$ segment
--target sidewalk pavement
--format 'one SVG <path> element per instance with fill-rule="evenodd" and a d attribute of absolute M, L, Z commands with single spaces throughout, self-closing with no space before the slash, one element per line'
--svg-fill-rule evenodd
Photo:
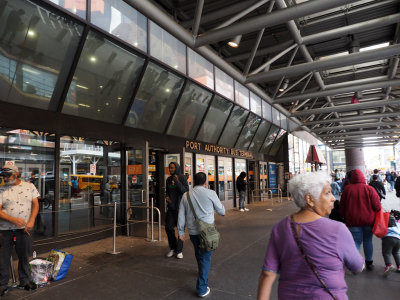
<path fill-rule="evenodd" d="M 123 251 L 118 255 L 110 255 L 105 252 L 112 250 L 112 238 L 102 240 L 65 249 L 74 255 L 70 271 L 64 279 L 33 291 L 11 290 L 3 299 L 66 299 L 70 300 L 87 299 L 199 299 L 195 294 L 197 268 L 193 248 L 190 242 L 184 242 L 184 259 L 166 258 L 165 253 L 169 250 L 164 234 L 162 242 L 148 242 L 143 239 L 119 236 L 117 240 L 117 251 Z M 228 211 L 225 217 L 216 217 L 217 226 L 221 234 L 220 248 L 213 254 L 209 280 L 211 293 L 206 299 L 256 299 L 258 279 L 261 270 L 268 240 L 273 224 L 297 210 L 294 203 L 285 199 L 282 204 L 271 206 L 269 202 L 260 202 L 248 206 L 249 212 Z M 397 299 L 400 291 L 400 273 L 394 273 L 386 279 L 382 277 L 384 264 L 381 252 L 381 240 L 374 237 L 374 252 L 375 270 L 371 272 L 365 271 L 359 275 L 345 274 L 349 288 L 348 295 L 350 299 Z M 383 205 L 386 207 L 399 208 L 400 200 L 390 193 Z M 277 299 L 277 283 L 276 281 L 271 299 Z"/>

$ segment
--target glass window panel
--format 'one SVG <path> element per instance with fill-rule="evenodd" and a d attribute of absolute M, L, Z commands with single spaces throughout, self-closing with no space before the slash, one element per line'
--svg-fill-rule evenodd
<path fill-rule="evenodd" d="M 52 2 L 64 8 L 80 17 L 84 19 L 86 19 L 86 0 L 50 0 L 50 2 Z M 100 7 L 97 9 L 103 9 L 104 11 L 104 5 L 102 6 L 100 2 L 99 5 L 94 5 Z"/>
<path fill-rule="evenodd" d="M 280 113 L 281 127 L 282 128 L 286 130 L 287 130 L 287 117 L 282 113 Z"/>
<path fill-rule="evenodd" d="M 45 238 L 53 235 L 53 217 L 54 193 L 55 189 L 54 172 L 55 142 L 55 136 L 42 133 L 19 129 L 12 129 L 0 128 L 0 164 L 4 165 L 6 161 L 13 161 L 19 169 L 22 180 L 34 184 L 39 193 L 39 213 L 36 220 L 33 235 L 35 239 Z"/>
<path fill-rule="evenodd" d="M 286 130 L 281 129 L 277 136 L 275 141 L 270 150 L 269 155 L 274 156 L 276 155 L 282 143 L 286 136 L 286 134 L 285 136 Z"/>
<path fill-rule="evenodd" d="M 216 91 L 227 98 L 232 100 L 234 99 L 233 88 L 233 80 L 230 76 L 219 69 L 215 67 Z"/>
<path fill-rule="evenodd" d="M 265 101 L 263 99 L 262 104 L 263 118 L 269 121 L 272 121 L 272 113 L 271 108 L 272 108 L 270 104 L 269 104 Z"/>
<path fill-rule="evenodd" d="M 210 101 L 212 97 L 211 93 L 207 91 L 193 83 L 188 83 L 186 86 L 172 120 L 167 133 L 171 135 L 179 136 L 193 139 L 196 133 Z"/>
<path fill-rule="evenodd" d="M 91 22 L 99 27 L 132 45 L 146 52 L 147 50 L 147 18 L 132 7 L 123 1 L 107 0 L 91 0 Z"/>
<path fill-rule="evenodd" d="M 13 0 L 15 1 L 2 1 L 0 7 L 0 90 L 1 100 L 17 104 L 44 109 L 48 109 L 53 102 L 52 109 L 56 108 L 58 99 L 51 101 L 55 88 L 60 76 L 64 79 L 71 65 L 82 33 L 83 27 L 75 23 L 71 19 L 46 10 L 29 1 Z M 57 31 L 54 28 L 53 20 L 57 20 Z"/>
<path fill-rule="evenodd" d="M 247 88 L 236 81 L 235 82 L 235 102 L 241 105 L 247 109 L 249 109 L 250 108 L 249 103 L 249 91 Z"/>
<path fill-rule="evenodd" d="M 272 120 L 273 124 L 280 126 L 279 111 L 272 107 Z"/>
<path fill-rule="evenodd" d="M 144 63 L 144 59 L 137 56 L 117 46 L 101 36 L 93 32 L 89 32 L 71 84 L 68 93 L 62 112 L 67 114 L 114 123 L 121 123 L 130 102 L 131 97 Z"/>
<path fill-rule="evenodd" d="M 126 123 L 127 126 L 159 132 L 163 132 L 169 119 L 183 85 L 184 79 L 164 69 L 153 63 L 149 63 L 132 106 Z"/>
<path fill-rule="evenodd" d="M 245 124 L 237 142 L 235 146 L 237 148 L 247 150 L 254 135 L 261 121 L 261 118 L 251 113 L 250 114 Z"/>
<path fill-rule="evenodd" d="M 198 54 L 194 51 L 188 47 L 188 59 L 189 63 L 188 66 L 188 73 L 191 78 L 213 90 L 214 90 L 213 64 Z"/>
<path fill-rule="evenodd" d="M 249 148 L 249 151 L 258 152 L 266 137 L 268 133 L 268 131 L 271 125 L 272 124 L 268 122 L 264 120 L 263 120 L 260 125 Z"/>
<path fill-rule="evenodd" d="M 279 131 L 279 127 L 272 125 L 268 133 L 268 135 L 261 150 L 262 153 L 268 154 Z"/>
<path fill-rule="evenodd" d="M 217 143 L 218 139 L 231 110 L 233 103 L 217 95 L 215 95 L 211 105 L 201 127 L 197 137 L 198 140 L 211 143 Z"/>
<path fill-rule="evenodd" d="M 262 101 L 260 97 L 259 97 L 255 94 L 251 92 L 250 93 L 250 107 L 251 111 L 255 113 L 260 116 L 262 116 L 262 106 L 261 101 Z"/>
<path fill-rule="evenodd" d="M 150 21 L 150 54 L 161 61 L 174 68 L 186 74 L 186 46 L 181 42 L 156 24 Z"/>
<path fill-rule="evenodd" d="M 249 112 L 243 108 L 239 107 L 240 106 L 235 106 L 231 114 L 225 127 L 219 143 L 220 144 L 227 147 L 233 147 L 242 128 L 245 122 Z"/>

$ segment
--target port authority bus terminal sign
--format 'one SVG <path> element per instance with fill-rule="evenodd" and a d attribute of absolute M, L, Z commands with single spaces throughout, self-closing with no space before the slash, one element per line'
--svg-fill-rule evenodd
<path fill-rule="evenodd" d="M 187 139 L 185 143 L 185 148 L 187 149 L 200 151 L 214 153 L 214 154 L 229 155 L 238 157 L 245 158 L 253 159 L 253 153 L 248 151 L 240 150 L 237 149 L 220 146 L 213 145 L 205 143 L 189 141 Z"/>

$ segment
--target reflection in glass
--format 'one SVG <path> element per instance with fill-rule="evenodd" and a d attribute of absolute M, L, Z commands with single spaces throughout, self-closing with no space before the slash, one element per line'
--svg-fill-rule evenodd
<path fill-rule="evenodd" d="M 249 103 L 249 91 L 247 88 L 236 81 L 235 82 L 235 102 L 241 105 L 247 109 L 249 109 L 250 108 Z"/>
<path fill-rule="evenodd" d="M 271 125 L 272 124 L 267 121 L 263 120 L 262 121 L 260 125 L 248 150 L 250 151 L 257 152 L 258 152 L 266 137 L 268 133 L 268 131 Z"/>
<path fill-rule="evenodd" d="M 279 113 L 280 115 L 279 111 L 272 107 L 272 120 L 273 124 L 280 126 L 280 118 Z"/>
<path fill-rule="evenodd" d="M 161 61 L 179 71 L 186 74 L 186 46 L 181 42 L 173 36 L 153 22 L 150 22 L 150 54 Z"/>
<path fill-rule="evenodd" d="M 213 66 L 210 62 L 198 54 L 194 51 L 188 47 L 188 72 L 190 77 L 200 83 L 210 88 L 210 89 L 214 89 L 214 85 Z"/>
<path fill-rule="evenodd" d="M 215 83 L 216 87 L 215 90 L 222 95 L 231 100 L 234 100 L 233 85 L 233 79 L 227 74 L 218 68 L 215 68 Z"/>
<path fill-rule="evenodd" d="M 39 6 L 29 1 L 14 0 L 12 1 L 0 1 L 0 95 L 2 101 L 10 102 L 16 104 L 44 109 L 48 109 L 52 98 L 57 81 L 60 75 L 60 69 L 68 73 L 82 33 L 83 27 L 75 23 L 67 17 L 62 17 Z M 54 29 L 53 20 L 57 20 L 58 30 Z M 57 103 L 50 109 L 55 109 Z"/>
<path fill-rule="evenodd" d="M 186 86 L 177 108 L 175 112 L 167 133 L 173 135 L 188 138 L 193 138 L 196 133 L 202 119 L 210 101 L 212 97 L 212 94 L 193 83 L 188 83 Z"/>
<path fill-rule="evenodd" d="M 126 51 L 112 43 L 103 37 L 91 31 L 87 38 L 72 81 L 68 93 L 62 112 L 67 114 L 114 123 L 121 123 L 128 106 L 139 75 L 142 69 L 144 63 L 144 59 Z"/>
<path fill-rule="evenodd" d="M 242 128 L 244 124 L 249 113 L 247 110 L 238 106 L 235 106 L 231 114 L 225 127 L 219 142 L 218 143 L 224 146 L 229 147 L 233 147 Z"/>
<path fill-rule="evenodd" d="M 285 138 L 286 134 L 285 136 L 286 131 L 282 129 L 281 129 L 276 138 L 276 139 L 269 152 L 269 155 L 274 156 L 276 155 L 282 143 Z"/>
<path fill-rule="evenodd" d="M 267 120 L 267 121 L 271 121 L 272 123 L 272 114 L 271 107 L 272 109 L 271 105 L 266 102 L 267 101 L 262 100 L 262 104 L 263 118 Z"/>
<path fill-rule="evenodd" d="M 80 0 L 49 0 L 52 2 L 64 8 L 80 17 L 84 19 L 86 19 L 86 1 Z M 101 3 L 94 3 L 91 5 L 95 7 L 98 9 L 102 9 L 104 12 L 104 4 L 100 2 Z"/>
<path fill-rule="evenodd" d="M 284 114 L 280 113 L 281 127 L 286 130 L 287 130 L 287 118 Z"/>
<path fill-rule="evenodd" d="M 172 73 L 165 70 L 153 63 L 149 63 L 130 111 L 126 124 L 127 126 L 144 129 L 152 131 L 160 132 L 164 131 L 182 87 L 184 79 Z"/>
<path fill-rule="evenodd" d="M 22 180 L 34 184 L 40 195 L 38 198 L 39 202 L 39 213 L 36 219 L 33 235 L 36 239 L 53 236 L 53 216 L 52 211 L 54 207 L 54 192 L 55 188 L 54 175 L 55 136 L 44 133 L 19 129 L 11 130 L 13 129 L 0 128 L 0 164 L 4 165 L 6 161 L 14 161 L 19 170 Z"/>
<path fill-rule="evenodd" d="M 218 139 L 231 110 L 233 103 L 219 96 L 215 95 L 212 103 L 209 109 L 201 127 L 196 139 L 202 141 L 212 143 L 217 143 Z"/>
<path fill-rule="evenodd" d="M 245 124 L 237 142 L 235 146 L 237 148 L 247 150 L 254 135 L 261 121 L 261 118 L 260 118 L 255 115 L 251 113 L 250 114 Z"/>
<path fill-rule="evenodd" d="M 251 92 L 250 93 L 250 107 L 251 111 L 255 113 L 260 116 L 262 116 L 262 103 L 261 105 L 262 99 L 255 94 Z"/>
<path fill-rule="evenodd" d="M 107 0 L 91 0 L 91 22 L 99 27 L 130 44 L 146 52 L 147 50 L 147 18 L 132 7 L 123 1 Z"/>
<path fill-rule="evenodd" d="M 274 125 L 271 126 L 266 139 L 262 147 L 261 152 L 267 154 L 268 154 L 276 137 L 277 136 L 279 131 L 279 127 L 278 127 Z"/>

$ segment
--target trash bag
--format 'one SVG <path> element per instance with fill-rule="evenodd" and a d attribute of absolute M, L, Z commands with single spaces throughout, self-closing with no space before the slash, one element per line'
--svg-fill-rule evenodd
<path fill-rule="evenodd" d="M 53 262 L 53 265 L 52 280 L 55 281 L 62 279 L 65 277 L 70 267 L 71 262 L 73 257 L 74 256 L 64 251 L 52 249 L 54 250 L 51 250 L 48 259 L 49 261 Z"/>
<path fill-rule="evenodd" d="M 52 276 L 53 268 L 53 263 L 50 261 L 43 259 L 39 258 L 35 258 L 37 259 L 34 259 L 29 263 L 31 275 L 31 280 L 38 286 L 42 286 L 47 285 L 49 280 Z"/>

